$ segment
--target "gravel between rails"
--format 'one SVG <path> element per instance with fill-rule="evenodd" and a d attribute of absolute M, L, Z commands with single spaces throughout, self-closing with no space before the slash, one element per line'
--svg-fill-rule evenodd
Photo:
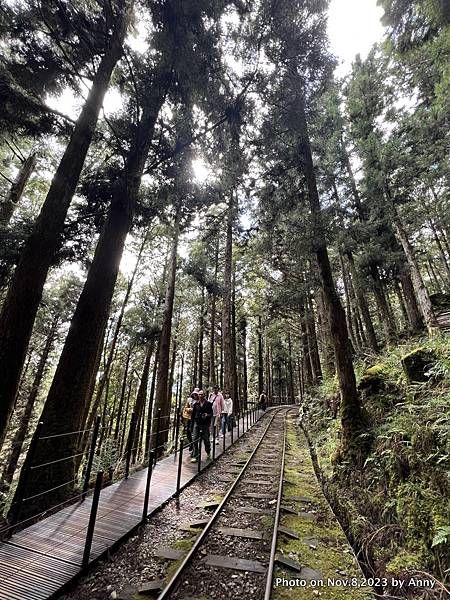
<path fill-rule="evenodd" d="M 155 550 L 160 546 L 168 547 L 183 540 L 189 540 L 190 534 L 179 530 L 180 524 L 207 518 L 212 515 L 211 510 L 196 508 L 200 502 L 214 499 L 225 494 L 232 483 L 220 481 L 221 476 L 237 468 L 236 463 L 247 458 L 266 425 L 270 414 L 265 414 L 261 420 L 207 470 L 203 473 L 180 494 L 179 502 L 173 499 L 151 517 L 146 525 L 141 527 L 137 534 L 124 543 L 115 553 L 98 564 L 91 573 L 84 577 L 60 598 L 64 600 L 107 600 L 121 597 L 120 591 L 129 586 L 138 587 L 148 581 L 165 577 L 172 562 L 155 557 Z M 253 577 L 236 572 L 229 572 L 229 588 L 240 593 L 253 590 Z M 214 580 L 212 567 L 205 567 L 205 578 Z M 267 501 L 262 502 L 253 500 L 252 505 L 267 509 Z M 250 522 L 244 518 L 252 515 L 239 514 L 243 524 Z M 242 506 L 248 505 L 248 501 L 242 500 L 238 502 Z M 218 589 L 212 598 L 221 598 L 217 593 Z M 196 591 L 194 597 L 199 598 Z"/>
<path fill-rule="evenodd" d="M 275 416 L 266 436 L 257 450 L 242 478 L 235 487 L 223 510 L 207 533 L 203 542 L 181 575 L 178 585 L 169 595 L 170 600 L 184 600 L 191 598 L 230 600 L 249 593 L 254 600 L 263 598 L 266 585 L 266 574 L 215 568 L 204 563 L 204 557 L 210 554 L 255 560 L 267 566 L 269 561 L 280 474 L 282 454 L 281 448 L 283 437 L 285 412 L 283 411 Z M 258 540 L 224 534 L 220 529 L 230 527 L 263 531 L 266 539 Z M 269 515 L 240 514 L 236 509 L 238 505 L 255 507 L 267 510 Z M 242 498 L 242 493 L 266 493 L 270 498 L 265 499 L 251 498 Z M 267 477 L 258 476 L 253 473 L 261 470 L 260 464 L 270 465 Z M 273 485 L 256 484 L 257 480 L 270 481 Z M 275 455 L 273 462 L 267 458 L 270 453 Z"/>

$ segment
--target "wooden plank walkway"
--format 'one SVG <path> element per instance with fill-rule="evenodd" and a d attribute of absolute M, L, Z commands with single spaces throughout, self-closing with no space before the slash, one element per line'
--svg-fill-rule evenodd
<path fill-rule="evenodd" d="M 0 543 L 0 600 L 44 600 L 57 596 L 61 589 L 80 573 L 85 540 L 92 500 L 90 495 L 84 502 L 71 505 L 15 534 L 7 541 Z M 141 522 L 147 473 L 147 469 L 143 469 L 101 491 L 90 561 L 96 560 L 103 555 L 114 545 L 128 534 Z M 178 461 L 173 454 L 158 462 L 153 471 L 148 513 L 153 512 L 175 493 Z M 191 463 L 189 454 L 186 449 L 183 461 L 181 484 L 185 485 L 196 477 L 198 469 L 197 463 Z M 216 447 L 216 458 L 224 452 L 222 440 Z M 247 431 L 246 422 L 241 419 L 240 432 Z M 231 445 L 230 434 L 226 435 L 226 448 Z"/>

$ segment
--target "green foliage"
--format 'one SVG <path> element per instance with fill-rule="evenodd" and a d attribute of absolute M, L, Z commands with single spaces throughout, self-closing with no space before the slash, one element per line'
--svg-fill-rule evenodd
<path fill-rule="evenodd" d="M 450 526 L 441 526 L 443 527 L 438 527 L 436 533 L 433 538 L 432 544 L 432 548 L 435 548 L 434 547 L 442 544 L 446 544 L 450 543 Z"/>
<path fill-rule="evenodd" d="M 327 478 L 331 493 L 336 487 L 336 499 L 344 505 L 348 520 L 358 522 L 358 516 L 367 519 L 365 527 L 348 525 L 362 545 L 372 538 L 373 528 L 396 527 L 400 533 L 388 543 L 386 537 L 375 538 L 370 549 L 381 566 L 385 560 L 387 572 L 398 574 L 412 568 L 432 571 L 440 579 L 445 578 L 446 560 L 446 548 L 449 540 L 448 513 L 450 458 L 450 380 L 447 360 L 450 355 L 450 338 L 442 337 L 418 345 L 417 339 L 393 348 L 380 358 L 380 363 L 368 369 L 357 368 L 359 382 L 369 373 L 377 377 L 382 375 L 386 385 L 394 387 L 388 392 L 381 390 L 376 394 L 366 397 L 365 406 L 375 426 L 373 447 L 363 469 L 356 471 L 335 464 L 335 455 L 339 442 L 339 426 L 337 421 L 323 414 L 323 404 L 311 398 L 308 427 L 317 447 L 320 465 Z M 431 378 L 427 383 L 409 384 L 402 369 L 401 360 L 406 354 L 416 351 L 418 346 L 437 357 L 434 369 L 439 370 L 440 378 Z M 325 381 L 319 392 L 329 389 L 330 383 Z"/>

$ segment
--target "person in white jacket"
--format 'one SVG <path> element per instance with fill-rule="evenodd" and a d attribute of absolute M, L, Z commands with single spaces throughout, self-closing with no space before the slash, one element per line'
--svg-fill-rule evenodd
<path fill-rule="evenodd" d="M 224 436 L 226 428 L 230 429 L 230 425 L 232 426 L 233 405 L 233 401 L 229 394 L 226 394 L 225 396 L 223 414 L 222 412 L 221 434 L 222 438 Z"/>

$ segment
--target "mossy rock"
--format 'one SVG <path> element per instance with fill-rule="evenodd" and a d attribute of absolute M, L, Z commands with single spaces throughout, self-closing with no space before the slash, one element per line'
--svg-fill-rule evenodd
<path fill-rule="evenodd" d="M 430 368 L 436 361 L 436 355 L 433 351 L 425 347 L 419 347 L 403 357 L 402 360 L 402 366 L 409 383 L 423 382 L 427 382 L 431 379 L 428 373 Z"/>
<path fill-rule="evenodd" d="M 359 386 L 359 390 L 364 392 L 366 396 L 374 395 L 378 393 L 385 388 L 385 366 L 381 364 L 377 364 L 367 369 L 363 374 L 360 381 Z"/>

